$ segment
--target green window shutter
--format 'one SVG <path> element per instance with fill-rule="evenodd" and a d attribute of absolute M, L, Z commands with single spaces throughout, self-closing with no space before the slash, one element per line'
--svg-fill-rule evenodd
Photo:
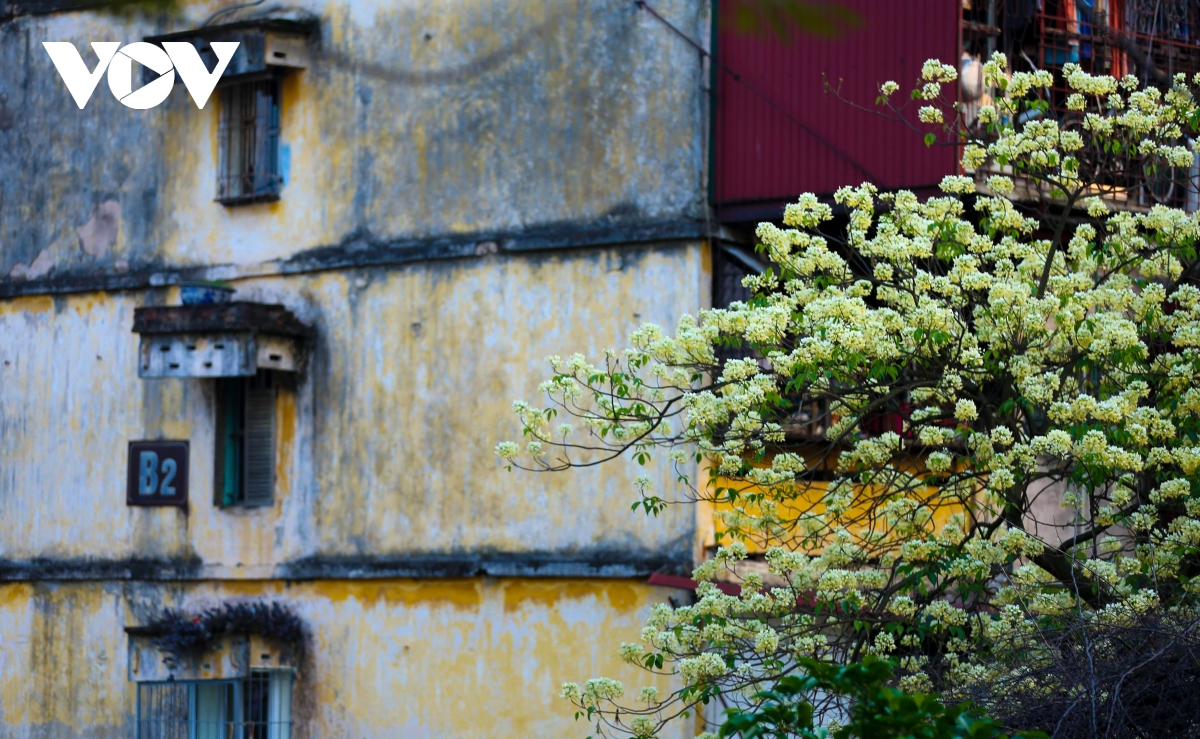
<path fill-rule="evenodd" d="M 268 506 L 273 505 L 275 456 L 275 389 L 267 376 L 260 374 L 250 383 L 245 392 L 244 413 L 245 423 L 243 451 L 244 455 L 242 502 L 249 506 Z"/>
<path fill-rule="evenodd" d="M 241 502 L 242 498 L 244 421 L 243 406 L 245 391 L 245 380 L 239 377 L 221 379 L 218 384 L 218 441 L 217 445 L 218 503 L 225 506 L 235 505 Z"/>

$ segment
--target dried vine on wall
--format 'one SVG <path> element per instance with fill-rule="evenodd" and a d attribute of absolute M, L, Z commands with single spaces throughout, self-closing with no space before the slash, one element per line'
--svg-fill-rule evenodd
<path fill-rule="evenodd" d="M 224 603 L 190 616 L 177 609 L 166 609 L 145 628 L 146 633 L 153 635 L 153 645 L 163 652 L 180 659 L 193 657 L 213 647 L 219 639 L 229 635 L 255 635 L 273 639 L 292 651 L 299 660 L 303 659 L 305 637 L 304 622 L 288 607 L 278 603 L 243 602 L 239 603 Z"/>

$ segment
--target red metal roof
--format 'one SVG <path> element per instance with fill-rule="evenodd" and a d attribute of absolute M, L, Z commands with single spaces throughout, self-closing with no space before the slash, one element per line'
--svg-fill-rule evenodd
<path fill-rule="evenodd" d="M 647 580 L 647 584 L 671 587 L 688 590 L 696 590 L 699 585 L 698 581 L 681 576 L 662 573 L 654 573 Z M 718 581 L 714 583 L 719 590 L 728 595 L 741 595 L 741 585 L 736 583 Z"/>
<path fill-rule="evenodd" d="M 904 125 L 846 105 L 824 91 L 822 73 L 850 100 L 873 109 L 880 83 L 894 79 L 902 87 L 893 100 L 905 103 L 926 58 L 958 64 L 960 0 L 839 0 L 858 14 L 862 24 L 834 39 L 802 35 L 783 43 L 773 36 L 734 32 L 727 13 L 719 13 L 716 49 L 716 95 L 714 129 L 713 200 L 722 216 L 763 217 L 753 206 L 776 208 L 805 191 L 828 195 L 840 186 L 870 180 L 885 189 L 929 187 L 955 171 L 955 150 L 950 147 L 925 147 L 921 134 Z M 908 115 L 915 121 L 917 103 L 909 104 Z"/>

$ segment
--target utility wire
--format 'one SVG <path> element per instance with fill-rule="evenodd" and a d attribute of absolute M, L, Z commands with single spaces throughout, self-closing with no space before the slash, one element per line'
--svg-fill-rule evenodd
<path fill-rule="evenodd" d="M 800 120 L 771 97 L 748 81 L 726 64 L 718 59 L 685 33 L 662 16 L 644 0 L 636 0 L 635 5 L 645 11 L 699 52 L 702 56 L 707 57 L 722 70 L 810 135 L 827 148 L 867 176 L 873 182 L 886 189 L 882 179 Z"/>
<path fill-rule="evenodd" d="M 221 15 L 238 10 L 256 6 L 262 4 L 266 0 L 252 0 L 252 1 L 225 7 L 217 10 L 208 17 L 204 22 L 200 24 L 200 28 L 207 27 L 214 20 Z"/>

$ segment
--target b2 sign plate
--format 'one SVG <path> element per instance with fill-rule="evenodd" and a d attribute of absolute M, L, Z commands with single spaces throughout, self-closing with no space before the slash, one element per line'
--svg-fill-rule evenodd
<path fill-rule="evenodd" d="M 136 506 L 186 506 L 188 498 L 189 446 L 187 441 L 131 441 L 128 448 L 127 505 Z"/>

